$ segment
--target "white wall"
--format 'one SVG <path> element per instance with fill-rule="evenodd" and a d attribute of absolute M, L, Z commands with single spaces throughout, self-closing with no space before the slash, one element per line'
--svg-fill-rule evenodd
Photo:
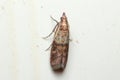
<path fill-rule="evenodd" d="M 0 0 L 0 80 L 120 80 L 120 0 Z M 66 13 L 70 26 L 70 31 L 72 40 L 73 40 L 70 44 L 69 56 L 67 65 L 65 71 L 61 74 L 57 74 L 52 71 L 49 63 L 50 51 L 45 51 L 46 48 L 48 48 L 52 41 L 52 36 L 47 40 L 43 40 L 42 37 L 47 35 L 51 32 L 55 25 L 55 22 L 49 17 L 52 16 L 59 21 L 59 19 L 64 11 Z"/>

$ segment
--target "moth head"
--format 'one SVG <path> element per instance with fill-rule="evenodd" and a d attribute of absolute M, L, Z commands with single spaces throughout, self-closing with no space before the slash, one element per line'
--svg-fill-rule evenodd
<path fill-rule="evenodd" d="M 67 21 L 67 18 L 64 11 L 61 18 L 61 21 Z"/>

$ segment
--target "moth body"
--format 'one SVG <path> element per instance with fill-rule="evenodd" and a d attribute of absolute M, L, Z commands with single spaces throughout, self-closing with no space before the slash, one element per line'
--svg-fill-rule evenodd
<path fill-rule="evenodd" d="M 63 71 L 66 65 L 68 56 L 69 42 L 69 28 L 67 18 L 65 14 L 64 12 L 61 18 L 60 23 L 59 21 L 57 27 L 56 27 L 54 32 L 55 32 L 54 36 L 54 40 L 53 40 L 51 48 L 50 63 L 53 70 L 57 71 L 62 70 Z"/>

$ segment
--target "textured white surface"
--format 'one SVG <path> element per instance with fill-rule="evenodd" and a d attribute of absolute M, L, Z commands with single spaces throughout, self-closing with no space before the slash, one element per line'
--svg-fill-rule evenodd
<path fill-rule="evenodd" d="M 0 80 L 120 80 L 120 4 L 119 6 L 120 0 L 0 0 Z M 41 37 L 48 35 L 54 27 L 55 23 L 49 18 L 51 14 L 55 19 L 59 20 L 63 12 L 66 12 L 70 26 L 71 36 L 73 40 L 70 44 L 70 47 L 68 61 L 65 71 L 61 74 L 57 74 L 53 73 L 49 64 L 50 51 L 45 52 L 44 50 L 50 46 L 52 40 L 52 36 L 47 40 L 43 40 Z"/>

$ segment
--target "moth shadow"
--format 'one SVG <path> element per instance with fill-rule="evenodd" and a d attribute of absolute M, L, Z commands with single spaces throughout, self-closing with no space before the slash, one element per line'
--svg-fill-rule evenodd
<path fill-rule="evenodd" d="M 62 69 L 58 69 L 60 70 L 53 70 L 54 73 L 60 74 L 64 72 L 64 70 Z"/>

